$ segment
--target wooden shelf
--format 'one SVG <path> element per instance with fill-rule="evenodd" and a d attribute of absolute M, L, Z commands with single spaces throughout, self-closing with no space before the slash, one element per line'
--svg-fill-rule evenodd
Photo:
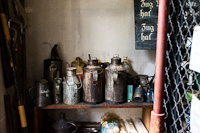
<path fill-rule="evenodd" d="M 143 103 L 134 102 L 128 103 L 124 103 L 115 105 L 111 105 L 105 102 L 103 103 L 93 105 L 95 104 L 91 104 L 81 103 L 74 105 L 58 104 L 54 104 L 44 107 L 38 107 L 38 109 L 85 109 L 100 108 L 146 108 L 153 107 L 153 103 L 141 102 Z"/>

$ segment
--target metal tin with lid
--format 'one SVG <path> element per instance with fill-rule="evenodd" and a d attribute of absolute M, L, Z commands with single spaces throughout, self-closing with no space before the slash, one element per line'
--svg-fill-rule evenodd
<path fill-rule="evenodd" d="M 121 58 L 119 56 L 115 55 L 111 60 L 111 64 L 104 70 L 106 70 L 105 77 L 106 81 L 105 86 L 105 98 L 106 102 L 110 103 L 111 104 L 116 104 L 120 103 L 125 102 L 126 98 L 127 91 L 126 86 L 127 76 L 124 68 L 121 62 Z"/>
<path fill-rule="evenodd" d="M 82 86 L 82 84 L 81 79 L 76 76 L 76 68 L 74 67 L 69 67 L 68 69 L 67 67 L 66 74 L 66 78 L 63 82 L 63 102 L 68 105 L 72 105 L 76 104 L 80 102 L 80 90 Z"/>
<path fill-rule="evenodd" d="M 119 55 L 114 55 L 112 59 L 111 57 L 111 64 L 113 64 L 120 65 L 121 63 L 121 57 L 120 59 Z"/>
<path fill-rule="evenodd" d="M 89 56 L 88 64 L 83 68 L 83 101 L 88 103 L 95 104 L 103 101 L 103 68 L 101 68 L 99 64 L 97 58 L 90 59 L 92 58 Z"/>

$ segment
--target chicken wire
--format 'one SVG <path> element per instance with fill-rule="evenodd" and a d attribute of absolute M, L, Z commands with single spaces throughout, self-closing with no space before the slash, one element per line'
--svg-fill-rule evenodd
<path fill-rule="evenodd" d="M 181 133 L 190 132 L 190 110 L 191 106 L 190 95 L 191 93 L 195 93 L 199 87 L 199 83 L 198 79 L 200 74 L 189 69 L 190 54 L 191 48 L 193 31 L 193 27 L 200 22 L 200 0 L 169 0 L 170 11 L 168 17 L 168 26 L 167 41 L 166 62 L 165 73 L 164 96 L 165 122 L 164 121 L 165 133 Z"/>

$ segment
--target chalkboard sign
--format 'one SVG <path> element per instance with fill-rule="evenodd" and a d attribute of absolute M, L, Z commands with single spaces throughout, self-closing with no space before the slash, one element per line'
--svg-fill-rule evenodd
<path fill-rule="evenodd" d="M 156 49 L 157 31 L 158 10 L 158 0 L 134 0 L 135 14 L 135 31 L 136 49 Z"/>

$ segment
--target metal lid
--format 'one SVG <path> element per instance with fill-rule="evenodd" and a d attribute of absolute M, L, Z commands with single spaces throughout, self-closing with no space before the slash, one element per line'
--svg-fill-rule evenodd
<path fill-rule="evenodd" d="M 75 71 L 76 69 L 76 67 L 69 67 L 65 69 L 68 71 Z"/>
<path fill-rule="evenodd" d="M 121 57 L 120 59 L 119 55 L 114 55 L 112 59 L 111 57 L 111 64 L 121 64 Z"/>
<path fill-rule="evenodd" d="M 43 84 L 47 83 L 49 82 L 45 79 L 41 79 L 37 81 L 41 84 Z"/>
<path fill-rule="evenodd" d="M 54 78 L 54 83 L 60 84 L 61 82 L 62 84 L 62 78 Z"/>
<path fill-rule="evenodd" d="M 76 67 L 70 67 L 66 68 L 66 76 L 71 76 L 76 75 Z"/>
<path fill-rule="evenodd" d="M 97 66 L 98 65 L 98 61 L 96 57 L 91 57 L 89 53 L 89 56 L 88 65 L 92 65 Z"/>
<path fill-rule="evenodd" d="M 98 65 L 98 60 L 96 59 L 91 59 L 93 60 L 88 60 L 88 65 L 94 65 L 94 66 Z"/>

